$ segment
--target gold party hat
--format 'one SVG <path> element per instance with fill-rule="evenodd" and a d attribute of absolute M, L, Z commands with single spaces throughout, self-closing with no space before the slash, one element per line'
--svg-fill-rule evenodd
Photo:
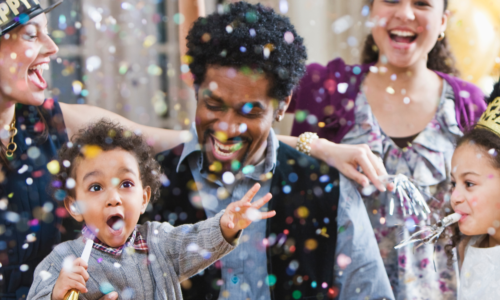
<path fill-rule="evenodd" d="M 487 129 L 500 136 L 500 97 L 498 97 L 489 104 L 486 110 L 482 115 L 480 119 L 476 125 L 476 128 L 482 128 Z"/>

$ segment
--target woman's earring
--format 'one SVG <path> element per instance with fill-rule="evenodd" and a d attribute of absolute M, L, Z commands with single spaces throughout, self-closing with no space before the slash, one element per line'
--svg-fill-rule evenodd
<path fill-rule="evenodd" d="M 440 41 L 442 41 L 445 37 L 445 32 L 441 32 L 440 35 L 439 35 L 437 40 Z"/>
<path fill-rule="evenodd" d="M 281 122 L 283 118 L 283 114 L 282 116 L 281 114 L 277 116 L 277 122 Z"/>

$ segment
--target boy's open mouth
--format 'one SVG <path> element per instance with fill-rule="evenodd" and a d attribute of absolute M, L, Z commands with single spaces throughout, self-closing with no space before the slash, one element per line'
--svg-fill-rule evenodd
<path fill-rule="evenodd" d="M 116 214 L 108 217 L 106 224 L 113 230 L 116 231 L 118 231 L 123 228 L 125 224 L 123 218 L 124 217 L 120 214 Z"/>

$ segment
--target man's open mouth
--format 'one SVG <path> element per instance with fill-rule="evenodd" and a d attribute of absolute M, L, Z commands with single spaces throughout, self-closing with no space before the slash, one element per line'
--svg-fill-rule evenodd
<path fill-rule="evenodd" d="M 124 226 L 125 225 L 123 216 L 120 214 L 116 214 L 108 217 L 106 224 L 114 231 L 120 231 Z"/>
<path fill-rule="evenodd" d="M 39 88 L 43 90 L 47 88 L 47 83 L 44 79 L 42 75 L 43 75 L 43 70 L 48 68 L 49 65 L 46 63 L 42 63 L 44 64 L 39 64 L 32 67 L 28 69 L 28 77 L 31 82 Z"/>
<path fill-rule="evenodd" d="M 211 136 L 212 144 L 212 151 L 215 158 L 223 161 L 235 159 L 238 156 L 239 152 L 243 147 L 243 141 L 241 141 L 233 143 L 223 143 L 215 138 L 216 137 Z"/>
<path fill-rule="evenodd" d="M 400 43 L 409 44 L 413 43 L 416 39 L 418 35 L 415 33 L 410 31 L 402 30 L 390 30 L 389 33 L 390 38 L 395 42 Z"/>

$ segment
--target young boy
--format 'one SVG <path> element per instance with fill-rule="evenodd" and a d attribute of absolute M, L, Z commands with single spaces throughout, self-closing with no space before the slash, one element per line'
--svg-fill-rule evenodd
<path fill-rule="evenodd" d="M 265 219 L 274 216 L 275 212 L 256 211 L 271 199 L 270 194 L 253 203 L 249 203 L 260 187 L 256 185 L 239 201 L 231 204 L 226 210 L 207 220 L 196 224 L 173 227 L 169 223 L 147 222 L 142 225 L 137 225 L 140 215 L 145 212 L 150 200 L 157 192 L 160 185 L 160 169 L 148 146 L 141 137 L 113 123 L 101 121 L 82 131 L 67 145 L 62 148 L 60 154 L 61 170 L 57 178 L 67 196 L 63 203 L 71 216 L 85 225 L 80 238 L 59 245 L 37 266 L 28 299 L 63 299 L 68 290 L 75 289 L 80 292 L 80 299 L 98 299 L 114 290 L 123 299 L 182 299 L 179 281 L 199 272 L 234 249 L 234 243 L 239 231 L 250 225 L 251 221 L 248 217 Z M 85 244 L 86 239 L 92 239 L 94 244 L 88 264 L 80 258 Z"/>

